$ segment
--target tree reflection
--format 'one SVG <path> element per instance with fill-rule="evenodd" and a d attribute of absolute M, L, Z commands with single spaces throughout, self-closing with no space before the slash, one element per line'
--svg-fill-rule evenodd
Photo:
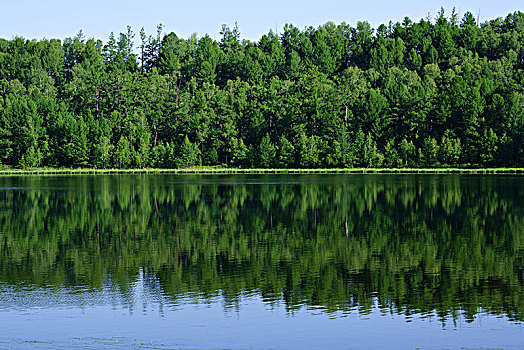
<path fill-rule="evenodd" d="M 228 302 L 235 303 L 244 291 L 258 292 L 267 303 L 283 301 L 290 311 L 305 304 L 321 306 L 327 311 L 358 309 L 366 313 L 377 299 L 380 306 L 392 313 L 408 314 L 434 311 L 443 318 L 464 311 L 470 319 L 482 309 L 517 320 L 524 320 L 524 227 L 522 178 L 506 176 L 404 176 L 398 175 L 214 177 L 212 176 L 128 176 L 26 177 L 1 178 L 0 203 L 0 280 L 15 285 L 25 282 L 43 286 L 54 285 L 102 287 L 109 277 L 125 295 L 130 280 L 136 280 L 144 269 L 158 278 L 162 290 L 175 300 L 194 293 L 208 299 L 220 293 Z"/>

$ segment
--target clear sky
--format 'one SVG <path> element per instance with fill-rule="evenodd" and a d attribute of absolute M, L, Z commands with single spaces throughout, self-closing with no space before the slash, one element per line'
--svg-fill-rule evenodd
<path fill-rule="evenodd" d="M 31 39 L 73 37 L 81 28 L 87 38 L 96 38 L 106 41 L 110 32 L 125 32 L 128 24 L 137 35 L 141 27 L 145 27 L 147 34 L 155 34 L 157 24 L 162 23 L 165 28 L 164 32 L 174 32 L 185 38 L 196 32 L 199 37 L 207 33 L 214 38 L 219 38 L 220 25 L 227 24 L 232 28 L 237 21 L 243 39 L 257 40 L 271 29 L 281 32 L 284 24 L 291 23 L 302 29 L 310 25 L 317 27 L 329 21 L 340 23 L 344 21 L 353 26 L 359 21 L 367 20 L 375 28 L 380 24 L 401 21 L 406 15 L 415 21 L 427 17 L 428 13 L 434 18 L 442 6 L 448 15 L 454 7 L 460 15 L 469 10 L 477 16 L 480 10 L 480 22 L 509 14 L 517 10 L 524 11 L 524 0 L 497 0 L 493 1 L 477 0 L 454 1 L 446 0 L 407 1 L 407 0 L 380 1 L 322 0 L 265 0 L 261 1 L 237 0 L 191 0 L 187 1 L 171 0 L 89 0 L 82 1 L 66 0 L 0 0 L 0 37 L 10 39 L 19 36 Z"/>

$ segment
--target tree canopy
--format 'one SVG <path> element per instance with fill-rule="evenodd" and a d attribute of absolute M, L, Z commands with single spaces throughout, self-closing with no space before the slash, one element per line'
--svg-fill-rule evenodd
<path fill-rule="evenodd" d="M 135 49 L 135 34 L 129 26 L 124 33 L 110 35 L 106 43 L 85 37 L 81 31 L 75 38 L 30 40 L 18 37 L 11 40 L 0 39 L 0 164 L 13 167 L 184 167 L 198 165 L 284 167 L 523 166 L 524 159 L 524 13 L 518 12 L 479 24 L 469 11 L 460 20 L 454 11 L 448 18 L 442 10 L 434 20 L 424 19 L 414 23 L 410 18 L 374 29 L 365 21 L 354 26 L 329 22 L 319 27 L 298 28 L 288 23 L 280 34 L 270 31 L 257 42 L 242 40 L 239 28 L 222 27 L 219 41 L 208 36 L 181 38 L 174 33 L 163 34 L 161 25 L 156 34 L 148 36 L 141 29 Z"/>

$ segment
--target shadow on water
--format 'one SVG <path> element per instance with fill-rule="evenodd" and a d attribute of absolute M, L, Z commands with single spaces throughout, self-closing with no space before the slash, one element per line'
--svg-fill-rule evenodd
<path fill-rule="evenodd" d="M 293 175 L 241 176 L 115 175 L 109 176 L 27 176 L 0 178 L 0 309 L 108 305 L 119 303 L 133 311 L 152 301 L 164 308 L 175 308 L 182 303 L 203 303 L 221 299 L 226 310 L 235 310 L 243 298 L 257 296 L 269 307 L 282 304 L 290 315 L 303 308 L 340 317 L 347 313 L 369 314 L 375 308 L 383 314 L 404 315 L 407 322 L 414 316 L 447 320 L 460 317 L 471 322 L 480 312 L 503 316 L 515 322 L 524 320 L 524 178 L 513 176 L 408 175 Z"/>

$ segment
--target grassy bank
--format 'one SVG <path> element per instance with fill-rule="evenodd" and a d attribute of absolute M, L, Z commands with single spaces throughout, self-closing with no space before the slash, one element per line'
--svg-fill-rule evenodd
<path fill-rule="evenodd" d="M 243 168 L 211 167 L 193 167 L 189 168 L 169 169 L 145 168 L 147 169 L 91 169 L 87 168 L 81 169 L 57 168 L 8 169 L 8 168 L 0 169 L 0 175 L 21 175 L 44 174 L 158 174 L 162 173 L 177 174 L 367 174 L 386 173 L 395 174 L 449 174 L 453 173 L 460 174 L 524 174 L 524 168 L 337 168 L 315 169 L 265 169 Z"/>

